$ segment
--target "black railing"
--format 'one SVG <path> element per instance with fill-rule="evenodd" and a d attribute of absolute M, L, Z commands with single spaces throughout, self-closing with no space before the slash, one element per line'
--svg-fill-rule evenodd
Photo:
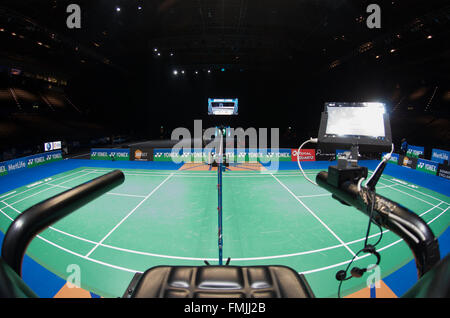
<path fill-rule="evenodd" d="M 381 226 L 392 231 L 403 239 L 407 244 L 411 250 L 415 258 L 418 276 L 420 278 L 440 261 L 440 254 L 438 242 L 429 226 L 416 214 L 404 207 L 380 195 L 376 195 L 374 205 L 374 221 Z M 339 187 L 334 186 L 328 182 L 328 172 L 322 171 L 316 177 L 317 184 L 332 193 L 334 198 L 338 200 L 354 207 L 368 215 L 368 205 L 371 199 L 372 194 L 365 188 L 358 189 L 357 185 L 351 182 L 345 182 Z"/>
<path fill-rule="evenodd" d="M 29 244 L 35 236 L 53 224 L 76 210 L 109 191 L 123 182 L 125 178 L 123 173 L 119 170 L 115 170 L 111 172 L 80 185 L 50 198 L 29 208 L 18 216 L 9 227 L 4 238 L 2 249 L 2 259 L 21 277 L 23 257 Z"/>

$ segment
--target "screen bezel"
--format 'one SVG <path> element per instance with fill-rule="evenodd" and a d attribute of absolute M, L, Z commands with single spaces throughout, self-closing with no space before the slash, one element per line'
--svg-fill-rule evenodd
<path fill-rule="evenodd" d="M 352 146 L 358 146 L 360 151 L 369 152 L 390 152 L 392 145 L 392 138 L 389 117 L 388 113 L 383 114 L 385 137 L 379 138 L 364 136 L 347 135 L 345 136 L 328 136 L 326 132 L 328 121 L 328 117 L 327 106 L 332 103 L 325 103 L 325 106 L 321 116 L 318 140 L 320 149 L 327 151 L 334 151 L 338 149 L 345 149 L 343 150 L 351 149 Z M 366 106 L 358 106 L 364 103 L 333 103 L 342 107 L 368 107 Z"/>

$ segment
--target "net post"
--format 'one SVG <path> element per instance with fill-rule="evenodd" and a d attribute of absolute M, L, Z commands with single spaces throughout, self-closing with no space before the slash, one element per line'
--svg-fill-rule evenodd
<path fill-rule="evenodd" d="M 223 249 L 223 239 L 222 216 L 222 180 L 223 150 L 223 134 L 221 134 L 219 149 L 218 160 L 218 239 L 219 261 L 219 265 L 223 265 L 223 257 L 222 253 Z"/>

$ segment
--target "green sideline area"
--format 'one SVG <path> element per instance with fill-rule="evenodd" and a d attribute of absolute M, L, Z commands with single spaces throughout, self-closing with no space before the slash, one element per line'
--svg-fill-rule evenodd
<path fill-rule="evenodd" d="M 218 264 L 217 173 L 212 171 L 198 171 L 122 169 L 126 177 L 124 183 L 55 224 L 35 238 L 26 253 L 41 265 L 64 279 L 69 276 L 68 265 L 77 264 L 81 271 L 81 287 L 105 297 L 121 297 L 135 273 L 157 265 L 204 265 L 204 260 Z M 309 183 L 298 171 L 286 170 L 274 172 L 233 171 L 223 173 L 223 258 L 231 257 L 231 265 L 286 265 L 305 275 L 317 297 L 335 297 L 337 293 L 336 271 L 345 268 L 350 260 L 363 246 L 368 218 L 353 208 L 338 204 L 328 192 Z M 112 170 L 98 167 L 80 167 L 0 194 L 0 230 L 4 233 L 15 218 L 32 205 Z M 450 197 L 384 174 L 378 185 L 378 193 L 400 203 L 421 216 L 438 236 L 446 230 L 450 222 Z M 410 261 L 412 255 L 406 244 L 390 231 L 385 230 L 378 249 L 382 256 L 381 273 L 384 278 Z M 343 284 L 343 296 L 365 287 L 365 280 L 351 280 Z M 362 267 L 375 262 L 371 256 L 364 255 L 356 260 L 355 265 Z M 379 236 L 379 228 L 372 225 L 370 242 L 375 242 Z M 308 170 L 307 174 L 314 175 L 320 170 Z"/>

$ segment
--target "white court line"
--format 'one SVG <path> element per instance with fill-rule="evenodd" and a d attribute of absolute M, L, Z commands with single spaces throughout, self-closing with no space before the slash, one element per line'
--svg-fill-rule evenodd
<path fill-rule="evenodd" d="M 140 271 L 118 266 L 104 262 L 87 257 L 78 253 L 74 252 L 55 243 L 46 239 L 39 235 L 36 236 L 36 237 L 53 246 L 61 250 L 73 255 L 95 263 L 120 270 L 135 273 Z M 14 220 L 10 217 L 1 209 L 0 208 L 0 212 L 13 222 Z"/>
<path fill-rule="evenodd" d="M 0 199 L 13 194 L 17 192 L 18 191 L 12 191 L 12 192 L 4 194 L 5 195 L 0 196 Z"/>
<path fill-rule="evenodd" d="M 105 194 L 112 195 L 120 196 L 133 197 L 143 198 L 146 196 L 142 195 L 126 194 L 122 193 L 108 192 Z M 71 189 L 73 188 L 65 186 L 50 184 L 52 183 L 48 183 L 48 185 L 50 185 L 61 188 L 66 189 Z"/>
<path fill-rule="evenodd" d="M 28 189 L 15 194 L 15 195 L 12 196 L 4 199 L 5 200 L 10 199 L 24 193 L 40 187 L 47 184 L 49 182 L 45 182 L 43 183 L 38 185 L 32 188 L 30 188 Z M 52 182 L 80 173 L 87 171 L 85 168 L 84 170 L 78 171 L 65 176 L 60 177 L 56 179 L 51 180 Z M 16 191 L 9 193 L 12 194 L 16 192 Z"/>
<path fill-rule="evenodd" d="M 33 194 L 9 204 L 13 205 L 16 204 L 18 204 L 17 203 L 27 199 L 43 192 L 47 191 L 56 187 L 56 185 L 54 185 Z M 88 172 L 84 174 L 70 179 L 60 183 L 58 185 L 64 184 L 65 183 L 82 177 L 92 173 L 93 172 Z M 3 199 L 1 202 L 5 202 Z"/>
<path fill-rule="evenodd" d="M 437 216 L 428 222 L 428 224 L 432 223 L 433 222 L 438 218 L 450 208 L 450 206 L 448 207 L 442 212 Z"/>
<path fill-rule="evenodd" d="M 50 226 L 48 228 L 55 231 L 70 237 L 83 241 L 93 244 L 97 244 L 97 242 L 92 241 L 75 235 L 68 233 Z M 5 204 L 10 208 L 20 215 L 23 212 L 21 212 L 12 206 L 7 203 L 3 201 L 1 201 Z"/>
<path fill-rule="evenodd" d="M 307 271 L 299 272 L 301 274 L 308 274 L 325 270 L 333 268 L 350 263 L 352 259 L 336 264 L 320 268 Z M 389 248 L 403 241 L 403 239 L 400 239 L 379 249 L 376 251 L 380 252 Z M 429 224 L 433 222 L 433 221 L 439 217 L 450 208 L 450 206 L 446 209 L 435 218 L 428 222 L 426 223 Z M 365 258 L 371 256 L 371 254 L 366 254 L 355 259 L 355 261 L 357 261 Z"/>
<path fill-rule="evenodd" d="M 38 235 L 37 237 L 45 241 L 45 242 L 71 254 L 96 263 L 120 270 L 134 273 L 139 271 L 127 268 L 114 265 L 87 257 L 62 247 L 57 244 L 45 239 Z M 213 261 L 218 259 L 212 258 L 194 258 L 186 257 L 168 256 L 150 253 L 136 251 L 124 249 L 103 244 L 99 244 L 105 247 L 119 250 L 129 252 L 133 252 L 137 254 L 168 258 L 180 259 L 195 260 L 209 260 Z M 348 260 L 340 263 L 312 270 L 302 272 L 298 272 L 302 274 L 307 274 L 322 271 L 328 269 L 337 267 L 348 263 L 352 260 Z M 325 248 L 318 250 L 307 251 L 291 254 L 290 255 L 292 256 L 308 254 L 319 251 L 340 247 L 345 245 L 340 244 L 335 246 Z M 380 251 L 384 250 L 399 243 L 403 240 L 400 239 L 378 250 Z M 261 259 L 259 258 L 237 258 L 232 261 L 252 260 Z M 12 221 L 13 221 L 1 208 L 0 212 Z M 356 242 L 364 240 L 365 238 L 346 243 L 347 244 L 352 244 Z M 421 214 L 421 216 L 426 214 L 435 208 L 436 206 Z M 365 255 L 357 258 L 356 260 L 359 260 L 369 256 L 370 255 Z M 271 257 L 263 257 L 263 259 L 277 258 L 277 256 L 273 256 Z M 370 238 L 375 236 L 380 235 L 380 233 L 370 236 Z M 437 217 L 432 220 L 428 222 L 428 224 L 437 219 Z M 386 230 L 382 233 L 389 232 L 389 230 Z M 442 215 L 444 213 L 440 213 L 438 217 Z M 285 257 L 289 257 L 288 253 Z M 447 208 L 444 212 L 448 210 Z"/>
<path fill-rule="evenodd" d="M 170 175 L 165 179 L 155 188 L 132 210 L 112 229 L 108 232 L 108 234 L 103 237 L 95 246 L 95 247 L 90 250 L 86 255 L 87 258 L 99 245 L 103 243 L 103 241 L 111 235 L 123 222 L 137 210 L 140 206 L 158 190 L 164 183 L 172 177 L 172 175 Z"/>
<path fill-rule="evenodd" d="M 126 170 L 134 170 L 131 172 L 135 175 L 162 175 L 166 176 L 172 173 L 174 176 L 183 175 L 204 175 L 202 176 L 210 175 L 217 172 L 216 170 L 212 171 L 200 171 L 192 172 L 194 171 L 183 172 L 183 170 L 168 170 L 171 171 L 178 171 L 171 173 L 169 172 L 165 173 L 160 170 L 153 172 L 142 172 L 131 169 Z M 285 172 L 271 173 L 264 171 L 260 172 L 260 171 L 251 172 L 233 171 L 229 171 L 226 173 L 230 173 L 234 175 L 245 176 L 255 176 L 264 175 L 271 176 L 272 173 L 278 176 L 285 176 L 302 177 L 302 174 L 296 173 L 298 174 L 290 174 Z M 99 170 L 101 169 L 92 170 L 86 169 L 86 171 L 107 172 L 113 171 L 113 169 L 109 170 Z M 306 175 L 316 175 L 318 172 L 307 172 Z"/>
<path fill-rule="evenodd" d="M 90 261 L 105 265 L 114 268 L 130 272 L 138 272 L 140 271 L 133 270 L 99 261 L 93 259 L 88 257 L 85 257 L 79 254 L 66 249 L 41 237 L 40 238 L 44 241 L 74 255 L 79 256 Z M 309 273 L 327 269 L 339 266 L 343 264 L 349 263 L 349 261 L 325 267 L 321 269 L 316 269 L 311 271 L 301 272 L 304 273 Z M 103 244 L 99 244 L 102 246 L 130 252 L 134 252 L 131 250 L 123 249 Z M 429 212 L 436 207 L 443 203 L 449 204 L 441 200 L 440 203 L 427 211 L 421 214 L 421 216 Z M 322 249 L 315 251 L 320 251 L 340 247 L 345 245 L 341 244 L 335 246 Z M 401 241 L 401 239 L 379 250 L 381 251 L 385 249 L 396 244 Z M 448 210 L 448 208 L 445 210 L 432 220 L 429 223 L 433 222 L 435 220 Z M 314 252 L 314 251 L 308 251 L 295 253 L 291 255 L 298 254 L 306 254 Z M 347 244 L 352 244 L 359 241 L 366 239 L 364 238 L 346 243 Z M 186 258 L 189 259 L 200 260 L 204 260 L 207 258 Z M 152 253 L 133 251 L 139 254 L 150 254 Z M 234 259 L 235 261 L 242 260 L 252 260 L 250 257 L 245 259 Z M 0 209 L 1 212 L 12 221 L 13 220 Z M 70 234 L 60 231 L 62 233 L 68 234 L 69 236 L 76 237 Z M 378 233 L 371 236 L 370 237 L 381 235 Z M 181 257 L 168 257 L 171 258 L 183 258 Z M 357 258 L 360 259 L 365 258 L 365 256 Z M 92 242 L 88 240 L 80 238 L 80 239 Z M 154 256 L 157 256 L 158 254 L 151 254 Z M 389 231 L 387 230 L 382 232 L 384 233 Z M 158 257 L 167 257 L 162 255 Z M 271 256 L 263 258 L 271 258 Z M 216 259 L 210 259 L 213 260 L 218 260 Z"/>
<path fill-rule="evenodd" d="M 353 256 L 357 255 L 345 244 L 343 240 L 332 231 L 316 214 L 309 208 L 286 186 L 276 177 L 273 174 L 272 177 L 282 186 L 305 208 L 332 234 Z"/>
<path fill-rule="evenodd" d="M 318 197 L 330 196 L 333 194 L 329 193 L 322 193 L 324 194 L 307 195 L 299 195 L 296 197 L 300 198 L 303 198 Z M 378 187 L 378 189 L 390 188 L 395 185 L 383 185 L 382 187 Z"/>
<path fill-rule="evenodd" d="M 418 197 L 393 187 L 399 184 L 393 184 L 390 189 L 403 193 L 409 196 L 426 203 L 432 206 L 436 205 L 432 203 L 422 199 Z M 436 200 L 438 200 L 440 202 L 446 203 L 446 202 L 436 198 Z M 441 209 L 442 211 L 442 208 L 438 208 Z"/>
<path fill-rule="evenodd" d="M 174 256 L 154 253 L 139 251 L 123 248 L 118 247 L 105 244 L 99 244 L 99 246 L 112 249 L 130 253 L 154 257 L 173 259 L 200 261 L 206 260 L 211 261 L 218 260 L 214 258 L 208 258 L 204 257 L 202 258 L 190 257 Z M 337 245 L 331 246 L 319 249 L 280 255 L 268 256 L 257 257 L 249 258 L 233 258 L 233 261 L 244 261 L 265 260 L 270 259 L 285 258 L 316 253 L 332 249 L 339 248 L 344 246 L 342 243 Z M 82 238 L 76 236 L 57 229 L 52 227 L 52 229 L 66 235 L 94 244 L 98 244 L 98 242 L 93 242 L 93 241 Z M 347 245 L 351 245 L 359 242 L 365 240 L 365 237 L 359 239 L 344 243 Z M 427 214 L 444 202 L 442 202 L 419 215 L 422 217 Z M 368 237 L 372 238 L 380 235 L 382 233 L 376 233 Z M 10 207 L 19 213 L 21 213 L 16 208 Z M 384 230 L 383 233 L 391 232 L 388 230 Z M 431 223 L 434 219 L 433 220 L 428 223 Z M 442 214 L 442 212 L 438 217 Z"/>
<path fill-rule="evenodd" d="M 413 188 L 407 186 L 399 182 L 394 181 L 390 179 L 383 177 L 381 177 L 383 180 L 391 182 L 395 184 L 396 185 L 401 186 L 407 189 L 414 191 L 423 195 L 439 201 L 443 201 L 442 200 L 431 195 L 425 193 Z M 450 204 L 446 202 L 444 200 L 443 202 L 448 204 Z"/>

